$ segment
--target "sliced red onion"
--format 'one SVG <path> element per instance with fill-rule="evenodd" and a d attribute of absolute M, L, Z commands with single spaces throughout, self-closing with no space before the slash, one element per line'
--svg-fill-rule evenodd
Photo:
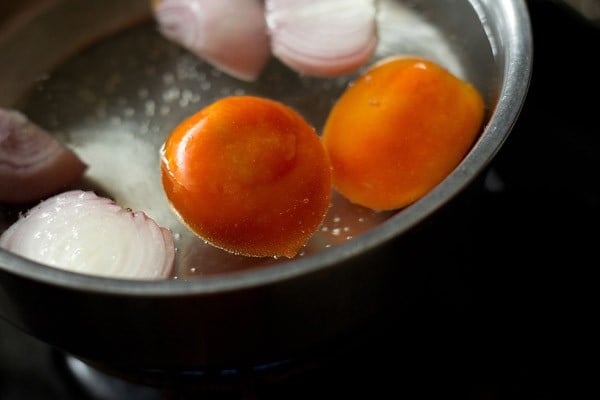
<path fill-rule="evenodd" d="M 154 0 L 153 5 L 154 15 L 161 33 L 167 38 L 180 45 L 229 75 L 245 81 L 252 81 L 257 79 L 270 57 L 269 39 L 264 18 L 264 6 L 262 0 Z"/>
<path fill-rule="evenodd" d="M 174 268 L 175 248 L 171 231 L 160 226 L 142 211 L 136 212 L 123 208 L 110 199 L 97 196 L 94 192 L 74 190 L 56 195 L 43 201 L 23 215 L 0 236 L 0 247 L 32 260 L 54 267 L 84 274 L 126 279 L 149 280 L 163 279 L 169 277 Z"/>
<path fill-rule="evenodd" d="M 267 24 L 271 38 L 271 49 L 274 56 L 291 68 L 306 75 L 329 77 L 352 72 L 368 61 L 374 52 L 377 44 L 376 9 L 375 0 L 265 0 Z"/>
<path fill-rule="evenodd" d="M 0 108 L 0 202 L 15 203 L 22 203 L 36 201 L 60 191 L 81 177 L 87 166 L 75 153 L 59 141 L 44 129 L 30 121 L 19 111 Z"/>

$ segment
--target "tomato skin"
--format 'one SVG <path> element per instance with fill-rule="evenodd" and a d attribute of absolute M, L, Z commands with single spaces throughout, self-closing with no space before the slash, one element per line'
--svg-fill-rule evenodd
<path fill-rule="evenodd" d="M 322 144 L 314 129 L 293 109 L 272 100 L 251 96 L 231 96 L 219 100 L 201 110 L 178 125 L 166 140 L 161 151 L 161 178 L 166 195 L 174 209 L 189 228 L 208 242 L 227 251 L 248 256 L 280 256 L 293 257 L 321 224 L 329 206 L 331 190 L 331 168 Z"/>
<path fill-rule="evenodd" d="M 352 202 L 377 210 L 389 210 L 402 208 L 417 200 L 442 181 L 461 161 L 474 143 L 480 132 L 486 107 L 481 96 L 474 86 L 460 79 L 432 61 L 414 57 L 392 57 L 375 64 L 347 88 L 331 111 L 324 127 L 322 140 L 332 164 L 333 187 Z"/>

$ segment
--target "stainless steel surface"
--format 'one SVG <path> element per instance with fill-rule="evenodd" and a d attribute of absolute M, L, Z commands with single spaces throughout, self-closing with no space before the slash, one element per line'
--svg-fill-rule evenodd
<path fill-rule="evenodd" d="M 318 130 L 328 109 L 352 76 L 331 80 L 298 77 L 273 60 L 257 83 L 240 83 L 218 72 L 159 36 L 150 18 L 147 1 L 49 2 L 0 31 L 0 60 L 0 95 L 0 105 L 20 108 L 93 163 L 84 185 L 113 197 L 128 207 L 144 210 L 177 233 L 180 255 L 177 278 L 161 282 L 134 282 L 77 275 L 35 264 L 0 249 L 0 314 L 22 330 L 86 359 L 112 364 L 162 368 L 274 358 L 290 351 L 298 351 L 364 323 L 394 289 L 385 280 L 391 266 L 385 250 L 430 218 L 477 179 L 506 140 L 519 113 L 528 88 L 532 59 L 532 41 L 527 10 L 523 1 L 386 1 L 380 1 L 380 44 L 375 57 L 399 53 L 416 53 L 433 59 L 479 87 L 488 105 L 485 130 L 471 152 L 450 176 L 422 200 L 398 212 L 381 214 L 354 207 L 337 198 L 324 229 L 317 233 L 302 256 L 292 260 L 250 260 L 216 251 L 189 234 L 171 214 L 158 183 L 157 150 L 168 132 L 182 118 L 222 95 L 239 93 L 258 94 L 278 99 L 299 109 Z M 6 226 L 16 217 L 18 210 L 4 207 L 0 222 Z"/>

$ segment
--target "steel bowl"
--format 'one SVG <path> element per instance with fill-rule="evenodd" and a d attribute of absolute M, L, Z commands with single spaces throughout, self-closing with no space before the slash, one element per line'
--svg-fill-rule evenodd
<path fill-rule="evenodd" d="M 526 96 L 532 68 L 532 37 L 528 11 L 523 0 L 381 0 L 378 4 L 379 45 L 372 61 L 393 54 L 415 54 L 430 58 L 478 87 L 487 105 L 483 132 L 465 158 L 443 182 L 414 204 L 393 212 L 375 212 L 357 207 L 336 196 L 328 220 L 299 256 L 293 259 L 250 259 L 217 251 L 186 231 L 168 209 L 158 181 L 157 150 L 170 130 L 186 116 L 221 96 L 239 93 L 256 94 L 280 100 L 298 109 L 319 130 L 333 102 L 356 75 L 328 79 L 300 76 L 273 59 L 257 82 L 240 82 L 224 74 L 162 37 L 157 30 L 148 0 L 58 1 L 26 1 L 0 7 L 0 106 L 18 108 L 78 152 L 92 165 L 80 186 L 106 194 L 133 209 L 142 209 L 178 233 L 179 265 L 174 279 L 146 282 L 88 276 L 52 268 L 0 249 L 0 315 L 20 330 L 78 358 L 99 365 L 140 370 L 177 370 L 259 364 L 289 358 L 336 339 L 364 324 L 411 286 L 410 274 L 398 275 L 403 248 L 410 245 L 410 235 L 476 182 L 509 136 Z M 0 205 L 0 232 L 13 222 L 23 210 L 10 205 Z"/>

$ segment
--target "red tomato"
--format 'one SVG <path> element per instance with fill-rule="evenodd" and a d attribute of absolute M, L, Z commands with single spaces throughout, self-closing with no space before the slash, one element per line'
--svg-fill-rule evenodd
<path fill-rule="evenodd" d="M 417 200 L 441 182 L 461 161 L 474 143 L 480 132 L 484 115 L 484 101 L 474 86 L 460 79 L 433 62 L 421 58 L 395 57 L 377 63 L 363 74 L 345 91 L 328 116 L 323 133 L 323 143 L 331 161 L 333 187 L 352 202 L 377 210 L 388 210 L 401 208 Z"/>
<path fill-rule="evenodd" d="M 174 209 L 189 228 L 208 242 L 227 251 L 248 256 L 282 256 L 293 257 L 318 228 L 324 218 L 329 206 L 331 190 L 331 168 L 322 144 L 314 129 L 294 110 L 275 101 L 252 96 L 231 96 L 219 100 L 194 114 L 174 129 L 163 146 L 161 161 L 162 181 L 165 192 Z"/>

